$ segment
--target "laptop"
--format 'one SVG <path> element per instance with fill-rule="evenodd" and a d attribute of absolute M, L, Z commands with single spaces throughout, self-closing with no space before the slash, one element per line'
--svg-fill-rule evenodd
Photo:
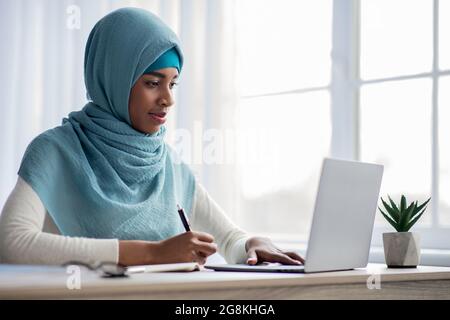
<path fill-rule="evenodd" d="M 205 268 L 217 271 L 262 272 L 295 272 L 306 273 L 347 270 L 358 268 L 363 268 L 367 266 L 374 222 L 383 172 L 383 165 L 330 158 L 324 158 L 322 165 L 320 180 L 316 196 L 312 222 L 304 265 L 283 265 L 276 263 L 264 263 L 255 265 L 239 264 L 206 264 Z"/>

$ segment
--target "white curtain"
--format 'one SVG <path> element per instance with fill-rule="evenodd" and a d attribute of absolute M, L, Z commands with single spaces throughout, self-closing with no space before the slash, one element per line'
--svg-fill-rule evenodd
<path fill-rule="evenodd" d="M 3 206 L 17 179 L 17 173 L 24 151 L 31 140 L 40 133 L 61 123 L 62 118 L 72 111 L 81 109 L 86 102 L 83 74 L 84 49 L 89 32 L 97 21 L 107 13 L 120 7 L 133 6 L 145 8 L 160 16 L 180 37 L 185 54 L 185 63 L 177 93 L 177 101 L 168 124 L 168 140 L 176 142 L 176 129 L 186 129 L 191 135 L 193 152 L 202 152 L 204 131 L 212 128 L 216 130 L 233 129 L 237 96 L 235 85 L 235 34 L 233 18 L 234 0 L 158 0 L 136 1 L 98 0 L 1 0 L 0 6 L 0 106 L 2 113 L 0 120 L 1 131 L 0 140 L 0 205 Z M 235 211 L 234 173 L 233 164 L 205 163 L 191 158 L 190 165 L 215 199 L 232 215 Z"/>

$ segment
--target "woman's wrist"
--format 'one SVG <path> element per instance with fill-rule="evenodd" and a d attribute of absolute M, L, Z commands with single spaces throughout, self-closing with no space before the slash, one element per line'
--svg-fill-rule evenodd
<path fill-rule="evenodd" d="M 138 265 L 153 264 L 157 263 L 157 257 L 156 250 L 158 246 L 158 242 L 143 241 L 137 240 L 119 240 L 119 259 L 118 263 L 123 266 Z"/>
<path fill-rule="evenodd" d="M 263 242 L 270 241 L 270 239 L 266 237 L 257 237 L 256 236 L 248 238 L 245 244 L 245 249 L 247 253 L 251 247 L 259 245 Z"/>
<path fill-rule="evenodd" d="M 147 262 L 144 264 L 156 264 L 160 263 L 158 259 L 159 258 L 158 249 L 160 246 L 160 241 L 146 241 L 144 244 L 144 260 Z"/>

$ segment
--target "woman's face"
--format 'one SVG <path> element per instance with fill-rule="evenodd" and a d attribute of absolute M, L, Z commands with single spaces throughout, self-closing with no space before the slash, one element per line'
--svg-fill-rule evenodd
<path fill-rule="evenodd" d="M 131 123 L 133 128 L 141 132 L 149 134 L 157 132 L 166 119 L 170 106 L 174 105 L 173 91 L 173 87 L 177 84 L 178 72 L 177 68 L 164 68 L 142 75 L 136 82 L 131 91 L 129 101 L 129 112 Z"/>

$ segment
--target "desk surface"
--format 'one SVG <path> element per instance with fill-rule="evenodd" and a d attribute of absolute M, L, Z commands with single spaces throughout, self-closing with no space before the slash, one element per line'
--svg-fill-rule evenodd
<path fill-rule="evenodd" d="M 298 299 L 371 298 L 392 299 L 417 298 L 450 299 L 450 268 L 422 266 L 412 269 L 389 269 L 383 264 L 369 264 L 367 268 L 347 271 L 305 274 L 230 272 L 217 272 L 210 270 L 203 270 L 199 272 L 183 272 L 134 274 L 124 278 L 102 278 L 97 274 L 84 268 L 80 268 L 79 279 L 80 289 L 69 289 L 68 284 L 72 287 L 76 286 L 75 274 L 62 267 L 28 266 L 0 265 L 0 299 L 17 298 L 45 299 L 50 298 L 113 298 L 126 299 L 130 298 L 159 299 Z M 368 282 L 372 284 L 369 290 Z"/>

